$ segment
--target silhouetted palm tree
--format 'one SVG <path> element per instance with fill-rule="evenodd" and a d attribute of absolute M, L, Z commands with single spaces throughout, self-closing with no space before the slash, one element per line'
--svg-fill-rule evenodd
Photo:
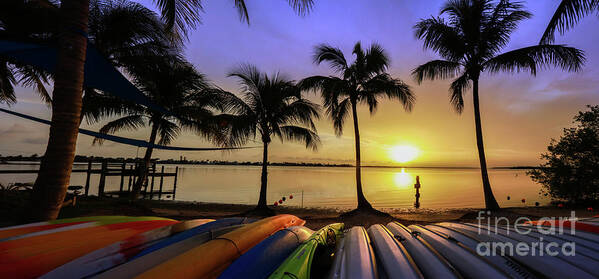
<path fill-rule="evenodd" d="M 479 79 L 482 72 L 492 73 L 530 71 L 531 75 L 536 75 L 538 69 L 552 64 L 569 71 L 578 71 L 584 62 L 583 52 L 577 49 L 560 45 L 537 45 L 499 53 L 508 43 L 511 33 L 516 29 L 519 22 L 532 16 L 519 3 L 503 0 L 495 4 L 488 0 L 452 0 L 446 2 L 440 12 L 448 18 L 434 17 L 422 20 L 414 26 L 416 37 L 424 41 L 424 47 L 436 51 L 444 60 L 434 60 L 419 66 L 412 73 L 418 84 L 427 79 L 431 80 L 457 77 L 450 86 L 450 102 L 458 113 L 462 112 L 464 104 L 463 96 L 466 90 L 472 87 L 477 143 L 486 208 L 498 210 L 499 206 L 493 194 L 488 177 L 484 147 L 479 102 Z"/>
<path fill-rule="evenodd" d="M 555 31 L 557 30 L 562 34 L 574 26 L 584 17 L 594 12 L 595 12 L 599 15 L 599 0 L 562 0 L 551 19 L 541 39 L 541 44 L 553 43 L 555 39 Z"/>
<path fill-rule="evenodd" d="M 228 136 L 232 140 L 244 141 L 259 136 L 263 144 L 263 151 L 261 181 L 259 200 L 256 210 L 260 212 L 272 212 L 268 209 L 266 200 L 267 182 L 268 148 L 273 137 L 277 137 L 282 141 L 286 140 L 305 143 L 306 147 L 316 150 L 320 140 L 313 121 L 319 118 L 319 106 L 302 97 L 300 89 L 290 80 L 278 73 L 269 77 L 265 74 L 260 72 L 255 66 L 245 65 L 231 72 L 229 76 L 238 78 L 242 86 L 242 99 L 232 99 L 228 104 L 228 108 L 237 111 L 236 118 L 228 120 L 234 131 Z"/>
<path fill-rule="evenodd" d="M 81 117 L 84 68 L 87 46 L 87 38 L 89 19 L 89 0 L 60 0 L 61 23 L 62 29 L 58 42 L 57 61 L 54 79 L 54 90 L 52 95 L 55 100 L 52 106 L 52 122 L 47 146 L 34 187 L 33 204 L 31 219 L 36 220 L 42 220 L 55 219 L 58 214 L 68 186 L 74 158 L 79 125 Z M 202 0 L 154 0 L 161 12 L 163 19 L 176 39 L 184 37 L 188 28 L 194 28 L 199 22 L 199 15 L 202 9 Z M 313 0 L 289 0 L 290 4 L 300 13 L 308 11 L 312 6 Z M 234 0 L 235 5 L 240 13 L 242 19 L 248 19 L 247 12 L 244 0 Z M 56 1 L 40 0 L 45 3 L 50 4 Z"/>
<path fill-rule="evenodd" d="M 57 27 L 56 21 L 51 19 L 55 19 L 56 15 L 54 10 L 37 1 L 9 0 L 11 1 L 0 1 L 0 36 L 4 39 L 36 40 L 45 39 L 53 34 Z M 14 90 L 14 86 L 18 84 L 22 86 L 34 88 L 44 102 L 50 104 L 51 98 L 45 86 L 49 81 L 51 75 L 41 70 L 8 58 L 0 57 L 0 103 L 5 103 L 9 105 L 16 103 L 16 98 Z"/>
<path fill-rule="evenodd" d="M 133 71 L 135 85 L 153 102 L 168 110 L 173 115 L 168 115 L 134 104 L 122 103 L 123 110 L 114 110 L 114 106 L 106 106 L 104 102 L 88 104 L 88 122 L 94 122 L 99 121 L 106 117 L 121 114 L 120 118 L 110 121 L 101 128 L 99 132 L 110 134 L 123 130 L 133 130 L 149 126 L 151 130 L 148 142 L 151 144 L 168 145 L 179 135 L 182 129 L 190 130 L 217 144 L 221 144 L 225 141 L 213 123 L 214 112 L 223 108 L 221 104 L 229 96 L 219 90 L 213 90 L 203 77 L 188 63 L 179 61 L 175 58 L 166 61 L 169 57 L 161 57 L 151 65 L 147 65 Z M 132 199 L 136 199 L 139 195 L 141 189 L 147 182 L 148 172 L 151 165 L 151 158 L 154 147 L 148 147 L 140 167 L 139 177 L 133 187 L 131 195 Z M 114 101 L 118 103 L 118 98 L 113 97 Z M 101 141 L 99 138 L 94 141 Z"/>
<path fill-rule="evenodd" d="M 333 70 L 337 72 L 340 77 L 334 76 L 315 76 L 306 78 L 300 82 L 300 87 L 304 90 L 316 90 L 321 92 L 323 103 L 333 123 L 337 135 L 341 136 L 346 118 L 352 113 L 355 140 L 356 168 L 356 182 L 358 210 L 371 210 L 372 207 L 363 194 L 361 176 L 361 158 L 357 108 L 358 103 L 368 105 L 371 115 L 375 113 L 380 98 L 386 97 L 390 99 L 396 99 L 400 101 L 406 111 L 411 111 L 415 98 L 409 87 L 399 79 L 395 79 L 385 72 L 389 64 L 389 59 L 382 47 L 375 43 L 366 50 L 362 49 L 360 42 L 354 45 L 353 53 L 356 57 L 355 61 L 349 64 L 340 49 L 327 45 L 320 45 L 315 48 L 314 63 L 328 62 Z"/>

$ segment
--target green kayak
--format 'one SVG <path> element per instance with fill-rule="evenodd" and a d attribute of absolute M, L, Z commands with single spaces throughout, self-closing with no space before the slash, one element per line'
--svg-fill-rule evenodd
<path fill-rule="evenodd" d="M 318 278 L 323 277 L 318 275 L 321 270 L 324 275 L 328 270 L 337 241 L 341 237 L 344 223 L 334 223 L 326 226 L 316 232 L 307 240 L 296 249 L 269 277 L 271 279 L 282 279 L 295 278 L 300 279 L 313 277 Z"/>

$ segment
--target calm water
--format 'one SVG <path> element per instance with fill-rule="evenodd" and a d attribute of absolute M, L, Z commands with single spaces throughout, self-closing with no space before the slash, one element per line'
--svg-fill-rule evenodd
<path fill-rule="evenodd" d="M 371 168 L 363 168 L 363 184 L 366 197 L 377 207 L 386 208 L 404 208 L 413 206 L 415 190 L 413 186 L 416 175 L 420 176 L 421 186 L 421 208 L 449 208 L 480 207 L 484 206 L 479 169 Z M 294 195 L 293 200 L 287 200 L 286 205 L 301 206 L 303 193 L 303 205 L 309 207 L 323 207 L 346 208 L 355 206 L 354 168 L 294 167 L 284 167 L 270 166 L 269 171 L 269 186 L 267 196 L 270 204 L 284 196 Z M 182 165 L 179 170 L 176 200 L 227 203 L 253 204 L 257 202 L 260 179 L 260 166 L 203 166 Z M 533 205 L 536 200 L 545 205 L 549 200 L 538 194 L 540 186 L 529 179 L 524 170 L 491 170 L 489 174 L 496 198 L 501 206 L 520 206 L 522 197 L 526 199 L 527 205 Z M 0 183 L 23 182 L 33 182 L 36 176 L 31 174 L 0 174 Z M 73 173 L 70 185 L 85 185 L 85 173 Z M 106 191 L 118 189 L 120 177 L 107 177 Z M 37 165 L 0 165 L 0 169 L 38 169 Z M 96 194 L 99 175 L 91 175 L 91 193 Z M 172 178 L 165 178 L 165 187 L 172 187 Z M 174 171 L 175 165 L 165 165 L 167 171 Z M 76 165 L 76 168 L 85 168 L 85 165 Z M 511 200 L 507 200 L 507 195 L 511 196 Z"/>

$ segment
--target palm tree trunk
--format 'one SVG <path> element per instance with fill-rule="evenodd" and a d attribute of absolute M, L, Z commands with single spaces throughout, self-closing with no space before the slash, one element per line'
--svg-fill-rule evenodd
<path fill-rule="evenodd" d="M 355 101 L 351 101 L 352 109 L 355 138 L 356 170 L 356 178 L 358 209 L 368 209 L 372 208 L 371 204 L 368 202 L 363 193 L 362 187 L 361 176 L 361 160 L 360 143 L 360 139 L 358 123 L 357 109 L 357 105 Z"/>
<path fill-rule="evenodd" d="M 62 24 L 62 32 L 60 36 L 54 83 L 52 110 L 52 121 L 47 148 L 40 165 L 40 169 L 33 188 L 31 211 L 29 217 L 33 220 L 39 221 L 56 219 L 64 200 L 69 183 L 74 159 L 82 106 L 82 97 L 87 40 L 86 34 L 88 29 L 89 11 L 89 0 L 62 0 L 60 9 Z"/>
<path fill-rule="evenodd" d="M 488 175 L 483 140 L 481 120 L 479 104 L 478 83 L 478 77 L 473 80 L 473 100 L 475 119 L 476 135 L 479 158 L 482 178 L 486 209 L 495 210 L 500 208 L 493 194 Z"/>
<path fill-rule="evenodd" d="M 263 145 L 263 157 L 262 164 L 261 181 L 261 185 L 259 199 L 257 207 L 257 209 L 262 209 L 267 208 L 266 194 L 267 188 L 267 177 L 268 155 L 268 142 L 264 142 Z"/>
<path fill-rule="evenodd" d="M 132 191 L 130 195 L 130 199 L 135 200 L 139 197 L 142 187 L 147 184 L 149 169 L 151 165 L 151 158 L 153 150 L 153 146 L 147 148 L 141 165 L 139 170 L 138 179 L 134 185 Z M 154 146 L 156 140 L 158 128 L 158 124 L 154 122 L 152 128 L 149 143 Z"/>

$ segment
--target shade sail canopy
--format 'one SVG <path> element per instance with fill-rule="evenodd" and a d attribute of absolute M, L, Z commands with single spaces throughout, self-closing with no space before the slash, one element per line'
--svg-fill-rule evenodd
<path fill-rule="evenodd" d="M 169 115 L 173 114 L 162 107 L 153 103 L 149 99 L 115 68 L 109 60 L 102 56 L 100 52 L 90 43 L 88 42 L 84 72 L 84 83 L 86 87 L 94 88 L 124 99 L 147 107 L 153 110 Z M 0 40 L 0 56 L 10 60 L 29 65 L 42 69 L 50 73 L 54 73 L 57 65 L 57 50 L 56 46 L 8 40 Z"/>

